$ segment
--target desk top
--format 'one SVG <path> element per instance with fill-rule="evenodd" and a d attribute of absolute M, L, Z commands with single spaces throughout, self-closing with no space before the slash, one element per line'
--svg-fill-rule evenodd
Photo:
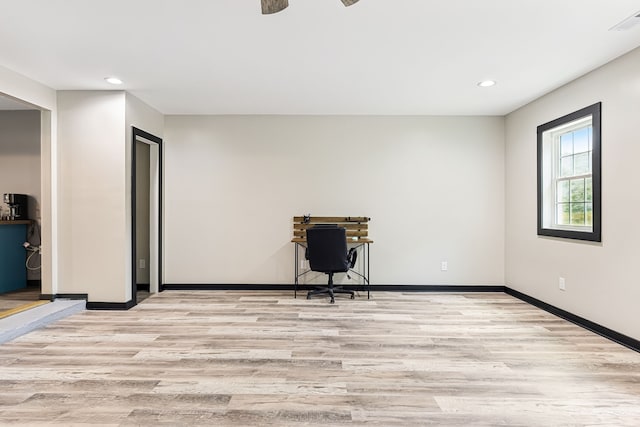
<path fill-rule="evenodd" d="M 352 240 L 354 239 L 347 238 L 347 244 L 353 244 L 366 243 L 368 244 L 373 243 L 373 240 L 367 238 L 363 238 Z M 307 242 L 306 238 L 298 237 L 300 238 L 293 238 L 290 242 L 297 243 L 305 243 Z"/>
<path fill-rule="evenodd" d="M 0 220 L 0 225 L 30 225 L 33 221 L 31 220 Z"/>

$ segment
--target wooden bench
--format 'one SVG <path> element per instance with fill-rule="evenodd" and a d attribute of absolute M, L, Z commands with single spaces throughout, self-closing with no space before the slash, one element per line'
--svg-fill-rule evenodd
<path fill-rule="evenodd" d="M 346 230 L 347 239 L 349 243 L 373 243 L 368 234 L 368 222 L 371 219 L 367 217 L 340 217 L 318 216 L 293 216 L 293 237 L 291 241 L 295 243 L 306 243 L 306 230 L 309 228 L 319 224 L 334 224 L 340 227 L 344 227 Z"/>

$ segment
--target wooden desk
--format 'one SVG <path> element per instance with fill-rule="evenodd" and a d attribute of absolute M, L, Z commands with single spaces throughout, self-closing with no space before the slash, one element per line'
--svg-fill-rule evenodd
<path fill-rule="evenodd" d="M 0 220 L 0 225 L 28 225 L 32 224 L 33 221 L 31 220 Z"/>
<path fill-rule="evenodd" d="M 369 245 L 374 242 L 368 237 L 368 227 L 369 217 L 332 217 L 310 216 L 295 216 L 293 219 L 293 237 L 290 241 L 295 244 L 294 263 L 294 298 L 296 298 L 300 278 L 312 271 L 308 267 L 305 271 L 300 271 L 304 268 L 300 266 L 300 253 L 299 249 L 304 249 L 301 254 L 304 255 L 306 248 L 306 229 L 319 224 L 332 224 L 346 229 L 347 241 L 348 246 L 358 249 L 362 248 L 362 257 L 363 263 L 361 272 L 356 270 L 349 270 L 349 273 L 353 273 L 363 279 L 367 292 L 367 298 L 370 299 L 370 278 L 369 255 Z"/>

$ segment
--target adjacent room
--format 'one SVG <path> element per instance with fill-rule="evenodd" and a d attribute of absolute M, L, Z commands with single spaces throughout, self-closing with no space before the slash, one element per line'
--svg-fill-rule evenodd
<path fill-rule="evenodd" d="M 0 0 L 0 367 L 0 424 L 57 425 L 636 425 L 640 415 L 640 288 L 635 270 L 640 232 L 634 220 L 640 197 L 632 188 L 640 146 L 635 128 L 640 112 L 640 1 L 508 0 L 318 0 L 114 1 L 107 5 L 85 0 Z"/>

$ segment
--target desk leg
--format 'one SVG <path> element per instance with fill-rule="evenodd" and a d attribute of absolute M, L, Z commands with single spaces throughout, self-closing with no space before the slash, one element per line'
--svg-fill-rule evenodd
<path fill-rule="evenodd" d="M 295 274 L 294 281 L 294 299 L 297 298 L 298 278 L 298 246 L 299 246 L 296 242 L 295 244 L 294 265 L 294 276 Z"/>
<path fill-rule="evenodd" d="M 370 249 L 369 247 L 369 243 L 366 244 L 367 260 L 367 298 L 370 299 L 370 270 L 369 265 L 370 267 L 369 256 Z"/>

